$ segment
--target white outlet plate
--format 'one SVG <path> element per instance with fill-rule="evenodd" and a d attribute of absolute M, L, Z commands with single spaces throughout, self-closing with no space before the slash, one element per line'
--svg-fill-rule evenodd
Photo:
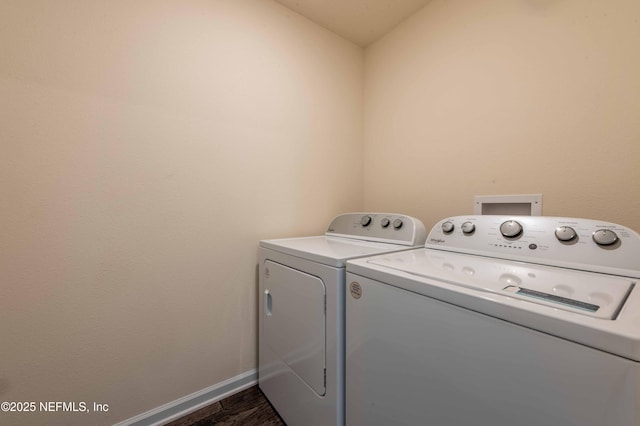
<path fill-rule="evenodd" d="M 479 215 L 511 215 L 538 216 L 542 216 L 542 194 L 526 194 L 522 195 L 504 195 L 482 196 L 474 196 L 474 214 Z"/>

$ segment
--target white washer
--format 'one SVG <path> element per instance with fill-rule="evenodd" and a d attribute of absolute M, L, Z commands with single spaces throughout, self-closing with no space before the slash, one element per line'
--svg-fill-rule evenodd
<path fill-rule="evenodd" d="M 258 252 L 260 297 L 259 310 L 259 363 L 258 380 L 260 388 L 283 419 L 290 426 L 329 425 L 344 425 L 344 322 L 345 264 L 348 259 L 410 249 L 424 244 L 427 232 L 419 220 L 405 215 L 376 213 L 350 213 L 338 216 L 331 222 L 325 235 L 321 236 L 261 241 Z"/>
<path fill-rule="evenodd" d="M 526 426 L 640 426 L 640 236 L 628 228 L 611 223 L 581 219 L 542 217 L 467 216 L 444 219 L 431 230 L 424 248 L 347 262 L 346 332 L 346 424 L 353 425 Z"/>

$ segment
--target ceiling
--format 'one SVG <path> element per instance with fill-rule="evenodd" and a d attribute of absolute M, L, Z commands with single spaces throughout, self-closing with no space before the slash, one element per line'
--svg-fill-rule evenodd
<path fill-rule="evenodd" d="M 335 33 L 363 47 L 368 45 L 378 39 L 391 30 L 405 19 L 426 5 L 431 0 L 275 0 L 283 5 Z"/>

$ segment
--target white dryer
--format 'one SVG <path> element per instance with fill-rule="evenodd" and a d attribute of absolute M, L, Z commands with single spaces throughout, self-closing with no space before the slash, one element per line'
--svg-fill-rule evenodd
<path fill-rule="evenodd" d="M 404 215 L 376 213 L 350 213 L 337 216 L 330 224 L 325 235 L 320 236 L 261 241 L 258 249 L 260 298 L 259 309 L 259 361 L 258 380 L 260 388 L 283 419 L 290 426 L 319 426 L 344 425 L 344 326 L 345 264 L 348 259 L 410 249 L 424 244 L 427 232 L 420 220 Z"/>
<path fill-rule="evenodd" d="M 347 262 L 346 336 L 346 425 L 531 426 L 639 426 L 640 418 L 640 236 L 624 226 L 595 220 L 543 217 L 464 216 L 445 219 L 432 228 L 424 248 Z"/>

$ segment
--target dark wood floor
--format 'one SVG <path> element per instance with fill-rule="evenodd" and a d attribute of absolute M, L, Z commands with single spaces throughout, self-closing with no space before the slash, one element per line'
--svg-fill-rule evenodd
<path fill-rule="evenodd" d="M 286 426 L 256 385 L 250 388 L 210 405 L 191 414 L 167 424 L 166 426 L 208 426 L 212 425 L 221 426 Z"/>

